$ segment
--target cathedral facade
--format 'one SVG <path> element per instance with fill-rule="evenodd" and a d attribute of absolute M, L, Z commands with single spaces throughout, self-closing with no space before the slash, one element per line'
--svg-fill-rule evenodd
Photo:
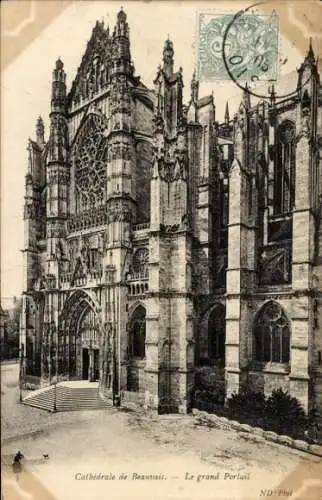
<path fill-rule="evenodd" d="M 314 405 L 322 410 L 322 239 L 321 206 L 322 91 L 314 53 L 311 46 L 298 72 L 297 92 L 280 101 L 272 88 L 270 99 L 251 105 L 250 94 L 245 92 L 236 115 L 230 119 L 228 107 L 223 122 L 216 121 L 214 95 L 199 97 L 199 83 L 193 76 L 190 101 L 184 106 L 182 69 L 175 71 L 173 43 L 165 41 L 162 65 L 158 67 L 152 91 L 136 76 L 130 52 L 129 30 L 125 12 L 119 11 L 113 33 L 97 21 L 69 93 L 63 63 L 59 58 L 53 71 L 49 139 L 45 142 L 43 121 L 37 120 L 35 141 L 29 139 L 24 212 L 24 290 L 22 295 L 21 342 L 24 375 L 35 377 L 42 386 L 61 380 L 98 380 L 101 393 L 108 397 L 138 402 L 162 412 L 186 412 L 190 409 L 196 371 L 206 365 L 227 397 L 247 387 L 268 394 L 279 386 L 300 400 L 307 412 Z"/>

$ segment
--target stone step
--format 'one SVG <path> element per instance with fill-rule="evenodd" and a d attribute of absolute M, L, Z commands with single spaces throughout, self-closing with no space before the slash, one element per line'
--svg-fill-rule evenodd
<path fill-rule="evenodd" d="M 47 390 L 38 391 L 24 399 L 23 403 L 27 405 L 40 408 L 49 411 L 53 411 L 55 399 L 56 399 L 56 411 L 67 411 L 82 410 L 99 409 L 111 406 L 101 398 L 98 392 L 98 387 L 68 387 L 57 384 L 56 388 L 53 386 L 48 387 Z"/>

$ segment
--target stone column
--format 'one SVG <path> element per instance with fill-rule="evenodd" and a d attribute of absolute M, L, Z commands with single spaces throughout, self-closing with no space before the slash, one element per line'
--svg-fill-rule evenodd
<path fill-rule="evenodd" d="M 298 140 L 296 151 L 296 163 L 295 206 L 293 213 L 293 242 L 292 265 L 292 282 L 293 292 L 292 307 L 293 311 L 292 318 L 291 359 L 290 389 L 291 395 L 299 399 L 307 412 L 309 401 L 309 374 L 308 370 L 310 364 L 309 351 L 313 336 L 313 306 L 309 291 L 312 287 L 312 263 L 314 246 L 313 237 L 314 228 L 310 194 L 310 151 L 309 138 L 304 135 Z"/>
<path fill-rule="evenodd" d="M 238 393 L 246 382 L 248 359 L 248 338 L 251 333 L 251 325 L 247 294 L 251 291 L 254 285 L 255 255 L 255 228 L 253 218 L 254 206 L 249 214 L 249 198 L 251 194 L 251 179 L 245 168 L 239 160 L 235 157 L 230 171 L 229 186 L 229 214 L 228 237 L 228 263 L 227 276 L 226 317 L 226 399 L 234 393 Z M 243 154 L 240 148 L 236 147 L 237 153 L 243 159 Z"/>

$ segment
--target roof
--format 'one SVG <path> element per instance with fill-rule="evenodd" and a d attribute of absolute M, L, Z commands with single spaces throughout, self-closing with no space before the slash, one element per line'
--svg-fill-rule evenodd
<path fill-rule="evenodd" d="M 205 106 L 213 103 L 213 94 L 206 96 L 198 100 L 197 105 L 198 108 L 201 108 Z"/>

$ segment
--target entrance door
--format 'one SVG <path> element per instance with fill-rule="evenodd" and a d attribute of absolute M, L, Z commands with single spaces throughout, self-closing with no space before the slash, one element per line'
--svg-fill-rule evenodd
<path fill-rule="evenodd" d="M 82 361 L 83 371 L 82 376 L 83 380 L 88 380 L 89 372 L 89 353 L 87 348 L 83 348 L 82 353 L 82 357 L 83 357 Z"/>
<path fill-rule="evenodd" d="M 99 371 L 99 351 L 100 350 L 96 349 L 94 351 L 94 381 L 99 380 L 100 376 Z"/>

